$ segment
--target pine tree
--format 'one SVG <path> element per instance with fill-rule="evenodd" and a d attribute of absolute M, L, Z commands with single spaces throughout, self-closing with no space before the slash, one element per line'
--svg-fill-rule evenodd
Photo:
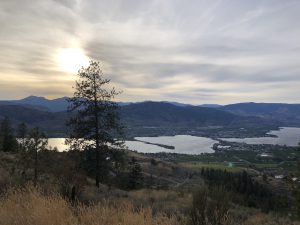
<path fill-rule="evenodd" d="M 28 129 L 25 123 L 21 123 L 21 125 L 20 123 L 17 129 L 17 136 L 19 139 L 19 145 L 21 150 L 24 150 L 25 146 L 26 137 L 28 132 Z"/>
<path fill-rule="evenodd" d="M 31 156 L 30 158 L 33 163 L 34 173 L 34 186 L 38 185 L 37 184 L 38 176 L 38 153 L 41 151 L 46 150 L 47 144 L 48 144 L 48 140 L 46 136 L 40 129 L 36 127 L 31 130 L 30 131 L 28 137 L 25 142 L 25 144 L 26 152 Z"/>
<path fill-rule="evenodd" d="M 0 150 L 7 152 L 16 151 L 17 149 L 17 141 L 14 135 L 14 131 L 12 127 L 11 123 L 8 117 L 6 117 L 2 120 L 0 128 Z"/>
<path fill-rule="evenodd" d="M 131 189 L 137 189 L 142 187 L 143 185 L 143 178 L 144 180 L 142 173 L 142 169 L 139 163 L 138 164 L 136 160 L 133 156 L 132 159 L 130 163 L 129 162 L 130 168 L 128 179 L 128 188 Z"/>
<path fill-rule="evenodd" d="M 76 82 L 75 91 L 73 97 L 69 99 L 70 104 L 69 111 L 73 112 L 73 116 L 68 123 L 68 125 L 71 129 L 70 138 L 67 139 L 66 143 L 70 145 L 70 150 L 87 150 L 91 153 L 95 154 L 95 174 L 96 186 L 99 187 L 100 180 L 103 174 L 109 172 L 102 166 L 110 164 L 113 162 L 112 156 L 110 153 L 119 149 L 122 145 L 123 141 L 116 137 L 122 133 L 119 117 L 119 107 L 117 103 L 113 102 L 114 97 L 120 93 L 113 88 L 109 88 L 110 80 L 105 78 L 98 62 L 91 61 L 89 67 L 78 70 L 78 79 Z"/>

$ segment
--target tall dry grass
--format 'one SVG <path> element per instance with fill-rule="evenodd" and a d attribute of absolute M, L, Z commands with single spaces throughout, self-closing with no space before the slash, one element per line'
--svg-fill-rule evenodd
<path fill-rule="evenodd" d="M 104 203 L 90 206 L 86 206 L 80 205 L 74 206 L 60 196 L 54 193 L 45 195 L 33 188 L 28 188 L 23 190 L 14 190 L 10 191 L 0 199 L 0 225 L 177 225 L 182 224 L 174 217 L 169 217 L 163 214 L 157 214 L 153 215 L 151 208 L 136 209 L 130 202 L 119 204 Z"/>

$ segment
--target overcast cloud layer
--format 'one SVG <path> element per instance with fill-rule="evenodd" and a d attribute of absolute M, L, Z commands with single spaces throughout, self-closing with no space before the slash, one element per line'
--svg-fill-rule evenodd
<path fill-rule="evenodd" d="M 123 93 L 119 101 L 166 100 L 197 104 L 206 103 L 227 103 L 252 101 L 261 102 L 300 102 L 300 0 L 294 0 L 182 0 L 112 0 L 0 0 L 0 99 L 14 99 L 33 94 L 52 98 L 71 95 L 75 75 L 61 70 L 57 61 L 58 51 L 63 48 L 81 48 L 89 58 L 100 61 L 103 67 L 104 72 Z"/>

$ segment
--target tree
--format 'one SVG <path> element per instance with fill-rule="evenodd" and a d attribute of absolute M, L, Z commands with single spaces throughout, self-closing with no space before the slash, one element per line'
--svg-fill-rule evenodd
<path fill-rule="evenodd" d="M 210 190 L 205 187 L 202 187 L 193 194 L 193 198 L 192 205 L 190 213 L 190 218 L 189 225 L 204 225 L 208 224 L 215 225 L 227 225 L 231 224 L 229 212 L 229 197 L 227 193 L 222 189 L 214 189 Z"/>
<path fill-rule="evenodd" d="M 67 124 L 70 128 L 71 131 L 70 136 L 67 140 L 66 143 L 70 145 L 70 150 L 87 150 L 95 153 L 95 174 L 96 186 L 99 187 L 100 179 L 100 168 L 104 171 L 100 164 L 104 160 L 109 161 L 104 163 L 112 162 L 112 159 L 109 153 L 121 148 L 123 141 L 119 138 L 122 133 L 122 126 L 120 125 L 119 112 L 119 107 L 117 103 L 113 102 L 114 97 L 119 94 L 115 89 L 108 86 L 110 84 L 110 80 L 105 78 L 98 62 L 91 61 L 89 66 L 86 68 L 81 68 L 78 72 L 78 79 L 76 82 L 75 91 L 73 97 L 69 99 L 70 105 L 68 110 L 74 114 Z"/>
<path fill-rule="evenodd" d="M 2 120 L 1 124 L 0 133 L 0 145 L 1 143 L 0 149 L 5 152 L 16 151 L 17 145 L 17 141 L 14 135 L 14 131 L 11 125 L 11 123 L 8 117 L 6 117 Z"/>
<path fill-rule="evenodd" d="M 142 169 L 140 165 L 133 156 L 130 163 L 129 162 L 130 168 L 130 169 L 128 177 L 128 188 L 131 189 L 137 189 L 142 187 L 143 185 L 143 178 L 144 180 L 142 173 Z"/>
<path fill-rule="evenodd" d="M 37 184 L 38 176 L 38 152 L 46 149 L 47 143 L 48 145 L 48 140 L 46 136 L 40 129 L 36 127 L 29 131 L 29 137 L 26 139 L 25 144 L 27 152 L 31 155 L 31 159 L 33 159 L 34 175 L 34 186 L 38 185 Z"/>
<path fill-rule="evenodd" d="M 26 137 L 28 132 L 28 129 L 25 123 L 21 123 L 21 125 L 20 123 L 17 129 L 17 136 L 20 140 L 19 141 L 19 145 L 21 150 L 24 150 L 25 146 Z"/>
<path fill-rule="evenodd" d="M 300 216 L 300 186 L 298 182 L 296 182 L 292 184 L 293 194 L 295 199 L 296 211 L 296 215 L 299 220 Z M 300 162 L 298 159 L 297 166 L 296 176 L 299 178 L 300 174 Z M 300 142 L 298 145 L 298 150 L 300 150 Z"/>

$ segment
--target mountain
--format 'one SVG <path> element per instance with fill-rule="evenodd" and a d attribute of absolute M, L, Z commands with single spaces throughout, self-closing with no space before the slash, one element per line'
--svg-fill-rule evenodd
<path fill-rule="evenodd" d="M 216 108 L 209 105 L 205 107 L 201 106 L 194 106 L 186 104 L 174 104 L 174 102 L 156 102 L 146 101 L 148 102 L 130 103 L 118 103 L 121 108 L 121 118 L 124 124 L 130 129 L 130 127 L 167 127 L 171 129 L 173 127 L 182 127 L 186 128 L 210 126 L 245 127 L 250 127 L 255 129 L 259 126 L 300 126 L 300 104 L 261 103 L 241 103 L 222 106 Z M 12 120 L 15 125 L 21 122 L 24 122 L 31 126 L 38 126 L 42 128 L 53 135 L 62 135 L 66 132 L 65 122 L 69 115 L 66 111 L 67 107 L 67 97 L 51 100 L 41 97 L 31 96 L 22 100 L 8 101 L 0 101 L 0 118 L 7 116 Z"/>
<path fill-rule="evenodd" d="M 28 126 L 35 127 L 35 126 L 39 127 L 43 130 L 55 137 L 62 136 L 66 133 L 65 123 L 69 115 L 65 112 L 52 112 L 40 110 L 22 105 L 14 105 L 10 104 L 6 105 L 0 104 L 0 119 L 7 117 L 11 120 L 13 125 L 16 126 L 22 122 L 26 123 Z"/>
<path fill-rule="evenodd" d="M 67 103 L 68 97 L 64 97 L 51 100 L 47 99 L 43 97 L 31 96 L 28 97 L 20 100 L 10 101 L 13 103 L 24 105 L 39 106 L 45 107 L 45 109 L 47 109 L 53 112 L 66 111 L 68 106 L 68 101 Z"/>
<path fill-rule="evenodd" d="M 294 104 L 272 103 L 255 103 L 252 102 L 248 103 L 242 103 L 227 105 L 218 109 L 228 112 L 241 116 L 254 116 L 262 118 L 267 119 L 277 120 L 282 126 L 300 126 L 300 104 Z"/>
<path fill-rule="evenodd" d="M 148 101 L 150 102 L 145 102 L 127 105 L 121 108 L 121 113 L 122 117 L 127 123 L 137 125 L 144 126 L 179 125 L 194 126 L 217 125 L 227 125 L 240 117 L 227 112 L 209 108 L 194 106 L 186 106 L 184 107 L 175 105 L 170 103 L 160 102 L 152 102 Z"/>
<path fill-rule="evenodd" d="M 202 107 L 213 108 L 218 108 L 222 107 L 222 105 L 216 104 L 203 104 L 198 106 Z"/>
<path fill-rule="evenodd" d="M 31 96 L 25 98 L 20 100 L 0 101 L 0 105 L 18 105 L 25 106 L 28 108 L 32 108 L 43 111 L 58 112 L 62 111 L 66 111 L 69 103 L 68 102 L 68 97 L 64 97 L 51 100 L 43 97 Z"/>
<path fill-rule="evenodd" d="M 177 106 L 183 107 L 190 106 L 194 106 L 190 104 L 181 103 L 172 101 L 163 101 L 160 103 L 167 103 Z"/>
<path fill-rule="evenodd" d="M 233 114 L 215 109 L 193 106 L 185 106 L 187 107 L 176 106 L 169 103 L 155 102 L 144 102 L 140 103 L 134 103 L 122 106 L 120 112 L 122 121 L 128 128 L 133 127 L 155 126 L 158 127 L 172 127 L 179 126 L 188 128 L 191 127 L 216 125 L 221 126 L 225 126 L 240 120 L 241 117 Z M 0 118 L 9 117 L 12 121 L 14 125 L 24 122 L 30 126 L 38 126 L 53 136 L 63 136 L 66 131 L 65 123 L 68 118 L 69 114 L 65 111 L 54 112 L 41 110 L 23 105 L 14 105 L 9 102 L 6 106 L 3 102 L 0 105 Z M 23 101 L 22 103 L 28 103 L 28 101 Z M 45 100 L 40 99 L 42 103 Z"/>
<path fill-rule="evenodd" d="M 25 104 L 20 104 L 14 101 L 0 101 L 0 105 L 19 105 L 29 108 L 31 108 L 43 111 L 48 111 L 50 110 L 46 107 L 38 105 L 33 105 L 27 104 L 23 103 Z"/>
<path fill-rule="evenodd" d="M 21 105 L 34 108 L 39 110 L 55 112 L 64 111 L 66 111 L 68 107 L 68 97 L 64 97 L 51 100 L 44 97 L 32 96 L 30 96 L 20 100 L 4 101 L 0 101 L 0 104 L 4 104 Z M 171 101 L 163 101 L 159 103 L 168 103 L 176 106 L 185 107 L 190 106 L 194 106 L 194 105 L 182 103 Z M 202 104 L 204 105 L 199 105 L 200 107 L 213 108 L 217 108 L 221 107 L 221 105 L 213 104 Z M 121 106 L 125 106 L 133 104 L 144 103 L 142 102 L 116 102 Z M 147 102 L 152 102 L 150 101 L 144 101 Z"/>
<path fill-rule="evenodd" d="M 207 104 L 195 105 L 183 103 L 168 101 L 162 101 L 162 103 L 169 103 L 176 106 L 186 107 L 187 106 L 196 106 L 210 108 L 217 108 L 222 107 L 222 105 L 216 104 Z"/>

